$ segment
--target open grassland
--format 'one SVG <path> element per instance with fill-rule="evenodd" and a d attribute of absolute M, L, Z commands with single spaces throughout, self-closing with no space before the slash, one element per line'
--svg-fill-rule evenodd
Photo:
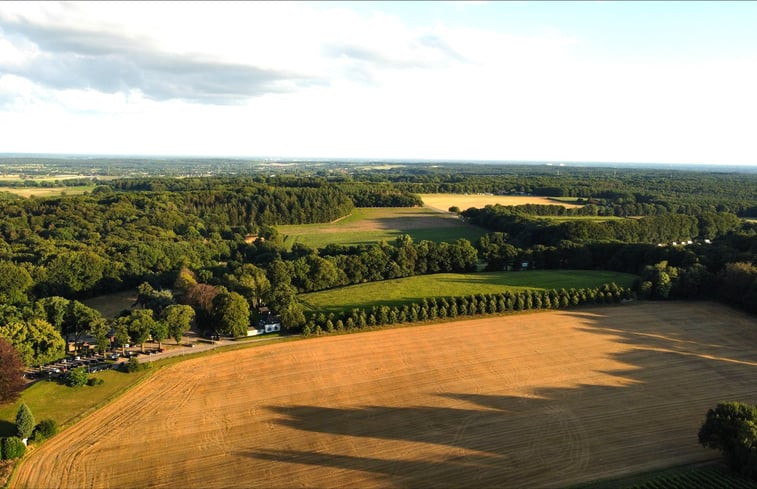
<path fill-rule="evenodd" d="M 137 290 L 130 290 L 115 293 L 97 296 L 83 301 L 85 305 L 98 311 L 105 317 L 111 319 L 116 317 L 119 313 L 125 309 L 129 309 L 133 306 L 137 299 Z"/>
<path fill-rule="evenodd" d="M 82 186 L 58 187 L 4 187 L 0 184 L 0 192 L 7 192 L 27 198 L 32 197 L 46 197 L 64 195 L 76 195 L 91 191 L 94 189 L 94 185 Z"/>
<path fill-rule="evenodd" d="M 129 374 L 113 370 L 94 373 L 90 376 L 104 379 L 104 384 L 96 386 L 84 386 L 73 388 L 54 382 L 43 381 L 35 383 L 24 391 L 22 399 L 16 403 L 3 406 L 0 410 L 0 436 L 10 436 L 15 435 L 15 429 L 14 420 L 21 402 L 27 403 L 37 421 L 47 418 L 55 419 L 62 426 L 70 424 L 83 414 L 101 405 L 116 396 L 148 374 L 147 371 Z"/>
<path fill-rule="evenodd" d="M 265 487 L 560 487 L 716 458 L 718 454 L 697 444 L 696 434 L 707 410 L 723 398 L 757 402 L 757 332 L 753 318 L 717 304 L 668 302 L 527 314 L 323 338 L 235 351 L 191 360 L 161 370 L 123 396 L 34 450 L 19 466 L 9 487 L 101 487 Z"/>
<path fill-rule="evenodd" d="M 457 206 L 460 210 L 465 210 L 471 207 L 482 208 L 488 205 L 500 204 L 506 206 L 511 206 L 527 204 L 560 205 L 568 208 L 581 207 L 581 205 L 566 202 L 547 197 L 529 196 L 508 196 L 476 194 L 443 194 L 419 194 L 425 205 L 435 209 L 446 211 L 453 206 Z"/>
<path fill-rule="evenodd" d="M 534 271 L 469 273 L 465 274 L 446 273 L 416 276 L 355 285 L 300 295 L 301 301 L 309 310 L 331 312 L 349 310 L 356 307 L 369 307 L 375 305 L 400 305 L 413 302 L 420 302 L 423 298 L 434 297 L 446 297 L 496 293 L 512 290 L 534 289 L 535 290 L 569 288 L 595 287 L 607 283 L 615 282 L 619 286 L 630 287 L 635 279 L 634 275 L 608 271 L 580 270 L 532 270 Z"/>
<path fill-rule="evenodd" d="M 417 208 L 355 208 L 350 215 L 331 223 L 296 225 L 280 225 L 277 229 L 284 238 L 284 243 L 290 248 L 296 241 L 314 248 L 320 248 L 332 243 L 347 245 L 370 244 L 381 241 L 393 242 L 400 234 L 408 234 L 416 241 L 427 240 L 439 242 L 444 241 L 450 242 L 460 238 L 465 238 L 473 242 L 487 232 L 483 229 L 466 224 L 456 217 L 447 213 L 440 213 L 431 209 Z"/>

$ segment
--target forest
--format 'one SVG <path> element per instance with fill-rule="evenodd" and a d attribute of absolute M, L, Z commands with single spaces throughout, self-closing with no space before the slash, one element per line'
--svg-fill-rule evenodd
<path fill-rule="evenodd" d="M 263 305 L 279 315 L 288 331 L 308 334 L 462 315 L 616 301 L 633 297 L 648 299 L 717 299 L 757 313 L 757 224 L 745 218 L 757 216 L 757 174 L 748 173 L 507 165 L 403 164 L 388 170 L 372 170 L 364 164 L 314 163 L 281 167 L 213 164 L 225 170 L 201 177 L 191 172 L 177 175 L 186 162 L 153 173 L 133 176 L 134 164 L 124 175 L 103 180 L 95 171 L 82 178 L 96 187 L 86 194 L 23 198 L 7 193 L 0 193 L 0 335 L 12 340 L 28 365 L 38 365 L 62 357 L 64 338 L 72 342 L 88 333 L 104 347 L 110 335 L 122 342 L 142 343 L 148 338 L 180 338 L 193 321 L 204 333 L 243 336 Z M 297 294 L 349 285 L 432 273 L 519 270 L 525 269 L 609 269 L 640 276 L 633 290 L 613 288 L 473 297 L 433 297 L 413 306 L 368 308 L 334 316 L 304 310 Z M 489 232 L 476 242 L 461 239 L 439 242 L 401 236 L 394 241 L 352 246 L 332 244 L 317 250 L 297 243 L 287 248 L 276 225 L 332 222 L 347 215 L 356 207 L 412 207 L 424 204 L 418 194 L 431 192 L 557 196 L 583 206 L 570 209 L 557 205 L 490 206 L 460 210 L 460 218 Z M 80 302 L 86 298 L 139 287 L 138 307 L 109 322 Z M 599 216 L 614 216 L 610 221 L 594 220 Z M 563 222 L 553 217 L 577 217 Z"/>

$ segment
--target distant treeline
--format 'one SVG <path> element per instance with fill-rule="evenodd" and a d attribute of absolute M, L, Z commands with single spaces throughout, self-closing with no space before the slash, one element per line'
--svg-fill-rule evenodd
<path fill-rule="evenodd" d="M 680 214 L 665 214 L 633 219 L 611 220 L 603 222 L 577 219 L 565 222 L 558 222 L 542 219 L 537 219 L 526 213 L 534 209 L 534 206 L 509 206 L 493 205 L 481 209 L 473 208 L 461 212 L 468 222 L 493 231 L 507 233 L 515 243 L 523 247 L 539 244 L 544 245 L 556 245 L 563 241 L 581 243 L 589 241 L 614 241 L 630 243 L 669 243 L 675 241 L 687 241 L 695 238 L 710 239 L 741 228 L 745 224 L 736 215 L 729 213 L 706 212 L 692 215 Z M 535 209 L 543 216 L 554 206 L 540 206 Z"/>

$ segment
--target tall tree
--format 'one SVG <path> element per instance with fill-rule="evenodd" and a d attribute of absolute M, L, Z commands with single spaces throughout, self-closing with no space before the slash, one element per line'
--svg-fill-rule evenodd
<path fill-rule="evenodd" d="M 3 365 L 0 369 L 0 405 L 7 403 L 14 402 L 19 396 L 24 387 L 23 371 L 24 367 L 21 357 L 14 347 L 5 338 L 0 338 L 0 365 Z"/>
<path fill-rule="evenodd" d="M 165 308 L 161 315 L 162 320 L 168 324 L 170 338 L 171 337 L 176 340 L 176 343 L 179 344 L 184 334 L 190 330 L 191 324 L 195 316 L 195 312 L 191 306 L 183 305 L 172 305 Z"/>
<path fill-rule="evenodd" d="M 26 439 L 30 437 L 34 429 L 35 425 L 34 417 L 31 411 L 24 402 L 20 406 L 16 416 L 16 425 L 18 437 L 22 439 Z"/>
<path fill-rule="evenodd" d="M 215 321 L 215 328 L 218 333 L 237 337 L 246 335 L 250 322 L 250 310 L 247 301 L 239 294 L 235 292 L 221 292 L 213 299 L 213 317 Z"/>

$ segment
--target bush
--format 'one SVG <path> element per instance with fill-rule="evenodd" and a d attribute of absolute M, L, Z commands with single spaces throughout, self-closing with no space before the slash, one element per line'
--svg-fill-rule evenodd
<path fill-rule="evenodd" d="M 87 380 L 87 385 L 91 386 L 102 385 L 104 382 L 103 378 L 91 377 Z"/>
<path fill-rule="evenodd" d="M 124 364 L 123 368 L 124 368 L 126 372 L 133 373 L 131 372 L 136 372 L 147 369 L 150 365 L 138 362 L 137 357 L 130 357 L 128 361 Z"/>
<path fill-rule="evenodd" d="M 40 441 L 51 437 L 58 433 L 58 427 L 57 422 L 53 419 L 48 418 L 40 421 L 35 428 L 33 438 L 36 441 Z"/>
<path fill-rule="evenodd" d="M 68 372 L 65 378 L 65 382 L 67 386 L 72 387 L 84 386 L 87 382 L 87 378 L 88 376 L 86 370 L 82 367 L 78 367 L 73 369 Z"/>
<path fill-rule="evenodd" d="M 2 440 L 0 443 L 1 447 L 0 451 L 2 454 L 2 459 L 7 460 L 19 458 L 25 453 L 26 447 L 21 439 L 17 437 L 2 438 Z"/>

